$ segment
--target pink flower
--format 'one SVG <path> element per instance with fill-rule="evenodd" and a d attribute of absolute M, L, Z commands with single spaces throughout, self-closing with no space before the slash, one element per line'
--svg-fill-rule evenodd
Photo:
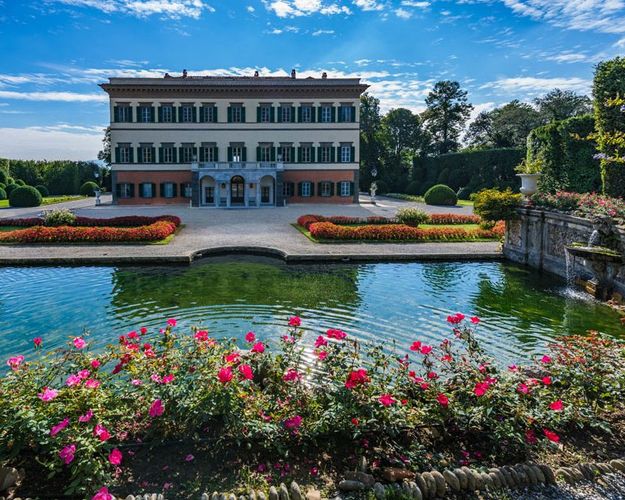
<path fill-rule="evenodd" d="M 80 384 L 83 380 L 78 376 L 79 375 L 73 374 L 67 378 L 66 383 L 67 386 L 70 387 Z"/>
<path fill-rule="evenodd" d="M 300 317 L 296 316 L 293 316 L 289 318 L 289 320 L 288 325 L 291 327 L 298 327 L 301 325 L 301 321 Z"/>
<path fill-rule="evenodd" d="M 288 382 L 293 381 L 297 381 L 301 379 L 301 376 L 297 370 L 293 369 L 289 369 L 283 376 L 283 380 Z"/>
<path fill-rule="evenodd" d="M 22 354 L 17 356 L 11 357 L 8 359 L 6 364 L 14 371 L 16 371 L 23 362 L 25 358 Z"/>
<path fill-rule="evenodd" d="M 294 416 L 294 417 L 287 419 L 284 420 L 284 426 L 288 429 L 296 429 L 300 427 L 302 422 L 302 417 L 298 415 Z"/>
<path fill-rule="evenodd" d="M 50 429 L 50 434 L 52 437 L 56 436 L 59 432 L 66 428 L 69 424 L 69 418 L 65 418 L 65 419 L 61 421 Z"/>
<path fill-rule="evenodd" d="M 83 380 L 88 378 L 90 374 L 90 371 L 86 369 L 83 369 L 77 373 L 77 376 L 82 380 Z"/>
<path fill-rule="evenodd" d="M 246 342 L 251 343 L 255 341 L 256 339 L 254 332 L 249 331 L 245 336 L 245 338 Z"/>
<path fill-rule="evenodd" d="M 480 320 L 480 318 L 476 316 L 474 316 L 470 318 L 471 323 L 476 325 L 479 324 Z"/>
<path fill-rule="evenodd" d="M 253 372 L 251 366 L 247 364 L 243 364 L 238 367 L 238 369 L 243 379 L 248 380 L 252 380 L 253 378 Z"/>
<path fill-rule="evenodd" d="M 543 377 L 542 381 L 544 385 L 550 385 L 552 384 L 552 380 L 550 376 L 547 376 Z"/>
<path fill-rule="evenodd" d="M 528 444 L 533 445 L 537 443 L 537 438 L 535 433 L 532 429 L 528 429 L 525 433 L 525 439 Z"/>
<path fill-rule="evenodd" d="M 458 324 L 464 320 L 465 316 L 461 313 L 456 313 L 455 315 L 451 315 L 447 317 L 447 321 L 451 324 Z"/>
<path fill-rule="evenodd" d="M 108 457 L 110 463 L 114 465 L 120 465 L 122 461 L 122 453 L 119 449 L 115 448 L 110 452 L 110 453 Z"/>
<path fill-rule="evenodd" d="M 218 374 L 218 378 L 221 383 L 225 384 L 231 381 L 233 377 L 232 369 L 229 367 L 224 367 L 219 370 Z"/>
<path fill-rule="evenodd" d="M 153 373 L 150 377 L 151 380 L 156 383 L 161 383 L 162 380 L 159 374 Z"/>
<path fill-rule="evenodd" d="M 230 364 L 235 364 L 239 362 L 240 358 L 240 354 L 238 352 L 234 352 L 225 356 L 225 361 Z"/>
<path fill-rule="evenodd" d="M 51 389 L 45 386 L 42 392 L 43 393 L 39 393 L 38 396 L 42 401 L 47 402 L 51 401 L 57 397 L 58 395 L 58 391 L 54 389 Z"/>
<path fill-rule="evenodd" d="M 552 359 L 550 356 L 546 355 L 545 355 L 541 358 L 541 362 L 545 364 L 551 363 Z"/>
<path fill-rule="evenodd" d="M 91 389 L 96 389 L 101 385 L 100 381 L 99 381 L 95 379 L 88 379 L 85 383 L 85 387 Z"/>
<path fill-rule="evenodd" d="M 193 456 L 195 455 L 189 454 L 185 457 L 185 461 L 188 462 L 193 461 L 195 457 Z"/>
<path fill-rule="evenodd" d="M 91 500 L 114 500 L 115 498 L 114 496 L 110 494 L 107 487 L 102 487 L 92 498 Z"/>
<path fill-rule="evenodd" d="M 423 345 L 420 350 L 421 354 L 426 355 L 430 354 L 431 353 L 433 348 L 432 347 L 427 345 Z"/>
<path fill-rule="evenodd" d="M 318 348 L 323 346 L 327 346 L 328 344 L 327 340 L 322 336 L 318 336 L 314 344 L 315 348 Z"/>
<path fill-rule="evenodd" d="M 161 400 L 157 398 L 152 404 L 149 410 L 149 416 L 153 418 L 157 417 L 162 415 L 164 411 L 164 407 Z"/>
<path fill-rule="evenodd" d="M 94 428 L 93 434 L 97 437 L 103 442 L 107 441 L 111 437 L 109 432 L 108 431 L 103 425 L 98 423 Z"/>
<path fill-rule="evenodd" d="M 91 367 L 94 369 L 98 369 L 101 365 L 100 361 L 97 359 L 93 359 L 90 363 Z"/>
<path fill-rule="evenodd" d="M 173 318 L 171 318 L 166 321 L 168 322 L 166 322 L 169 327 L 175 327 L 177 324 L 177 320 Z"/>
<path fill-rule="evenodd" d="M 319 473 L 318 467 L 314 466 L 310 469 L 310 473 L 313 477 L 317 477 Z"/>
<path fill-rule="evenodd" d="M 79 417 L 78 419 L 80 423 L 86 423 L 90 421 L 94 414 L 92 410 L 88 410 L 85 414 Z"/>
<path fill-rule="evenodd" d="M 208 335 L 208 331 L 202 330 L 200 330 L 195 333 L 194 337 L 197 341 L 202 342 L 208 341 L 209 336 Z"/>
<path fill-rule="evenodd" d="M 251 349 L 251 352 L 256 353 L 263 353 L 265 350 L 265 345 L 261 342 L 256 342 Z"/>
<path fill-rule="evenodd" d="M 328 354 L 327 351 L 319 351 L 316 353 L 318 360 L 323 361 L 326 359 Z"/>
<path fill-rule="evenodd" d="M 557 443 L 560 441 L 560 437 L 554 432 L 550 430 L 546 429 L 543 429 L 543 431 L 546 437 L 551 441 Z"/>
<path fill-rule="evenodd" d="M 282 341 L 288 344 L 294 344 L 296 341 L 295 337 L 287 335 L 284 335 L 280 337 Z"/>
<path fill-rule="evenodd" d="M 447 407 L 449 403 L 449 399 L 445 394 L 439 393 L 437 396 L 437 401 L 441 406 L 446 407 Z"/>
<path fill-rule="evenodd" d="M 422 343 L 419 341 L 415 341 L 410 347 L 409 349 L 413 351 L 417 352 L 421 349 Z"/>
<path fill-rule="evenodd" d="M 370 380 L 368 376 L 367 370 L 361 368 L 350 372 L 345 383 L 345 387 L 350 390 L 360 385 L 366 385 Z"/>
<path fill-rule="evenodd" d="M 164 376 L 163 376 L 160 383 L 165 384 L 171 383 L 174 379 L 175 378 L 173 374 L 168 374 Z"/>
<path fill-rule="evenodd" d="M 35 347 L 36 348 L 40 347 L 42 343 L 42 338 L 40 337 L 36 337 L 34 338 L 33 339 L 33 343 Z"/>
<path fill-rule="evenodd" d="M 131 382 L 132 385 L 135 386 L 140 386 L 144 383 L 139 379 L 133 379 Z"/>
<path fill-rule="evenodd" d="M 328 329 L 326 333 L 327 337 L 330 338 L 338 340 L 344 340 L 347 336 L 347 334 L 341 330 L 337 329 Z"/>
<path fill-rule="evenodd" d="M 65 446 L 59 453 L 59 456 L 63 462 L 67 465 L 73 461 L 76 450 L 76 445 L 74 444 L 73 444 Z"/>
<path fill-rule="evenodd" d="M 517 372 L 518 370 L 518 366 L 514 364 L 508 367 L 508 370 L 511 372 Z"/>
<path fill-rule="evenodd" d="M 73 339 L 73 343 L 76 349 L 83 349 L 87 344 L 82 337 L 76 337 Z"/>
<path fill-rule="evenodd" d="M 480 397 L 484 395 L 487 391 L 490 386 L 491 385 L 487 382 L 478 382 L 475 386 L 474 390 L 474 394 L 478 397 Z"/>
<path fill-rule="evenodd" d="M 140 329 L 140 333 L 141 335 L 145 335 L 147 332 L 148 331 L 146 327 L 141 327 Z"/>
<path fill-rule="evenodd" d="M 382 405 L 387 407 L 390 406 L 396 402 L 396 400 L 389 394 L 381 394 L 383 395 L 379 396 L 378 400 Z"/>
<path fill-rule="evenodd" d="M 530 390 L 529 386 L 524 383 L 520 383 L 517 388 L 517 391 L 520 393 L 525 394 L 529 394 Z"/>
<path fill-rule="evenodd" d="M 551 403 L 550 402 L 549 408 L 554 411 L 562 411 L 564 407 L 562 400 L 558 400 Z"/>

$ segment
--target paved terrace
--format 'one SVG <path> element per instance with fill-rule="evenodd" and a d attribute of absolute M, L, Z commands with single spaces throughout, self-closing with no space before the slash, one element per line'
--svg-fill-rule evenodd
<path fill-rule="evenodd" d="M 362 204 L 342 206 L 317 204 L 295 205 L 278 208 L 240 209 L 206 209 L 175 206 L 112 206 L 109 198 L 104 197 L 101 207 L 95 207 L 93 198 L 53 206 L 74 209 L 78 215 L 105 218 L 127 215 L 145 215 L 154 216 L 168 214 L 180 216 L 185 226 L 169 245 L 142 245 L 138 244 L 110 245 L 42 245 L 34 246 L 0 245 L 0 265 L 69 265 L 102 264 L 187 264 L 200 257 L 235 252 L 278 256 L 289 262 L 306 261 L 346 261 L 353 260 L 368 261 L 417 260 L 473 260 L 501 258 L 499 242 L 453 243 L 407 243 L 403 244 L 377 243 L 315 244 L 290 225 L 302 214 L 365 216 L 378 215 L 392 217 L 399 207 L 416 206 L 432 213 L 472 213 L 472 207 L 434 207 L 396 200 L 380 198 L 377 205 L 371 205 L 365 197 Z M 0 209 L 0 218 L 35 216 L 42 210 L 38 209 Z"/>

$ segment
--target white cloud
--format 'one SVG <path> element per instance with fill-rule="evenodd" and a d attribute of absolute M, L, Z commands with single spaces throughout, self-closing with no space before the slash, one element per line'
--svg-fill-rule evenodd
<path fill-rule="evenodd" d="M 512 94 L 516 96 L 541 94 L 552 89 L 557 88 L 585 93 L 589 92 L 591 85 L 591 81 L 576 77 L 572 77 L 568 78 L 564 77 L 542 78 L 534 77 L 514 77 L 512 78 L 502 78 L 482 85 L 480 89 L 492 89 L 496 91 Z"/>
<path fill-rule="evenodd" d="M 253 13 L 255 12 L 255 8 L 253 6 L 249 5 L 246 8 L 246 9 L 249 13 Z"/>
<path fill-rule="evenodd" d="M 213 12 L 216 10 L 202 0 L 50 0 L 70 6 L 94 8 L 106 13 L 120 12 L 141 17 L 147 17 L 153 15 L 161 15 L 162 17 L 176 19 L 186 17 L 190 17 L 196 19 L 200 18 L 204 11 Z"/>
<path fill-rule="evenodd" d="M 473 108 L 470 115 L 469 122 L 473 122 L 478 115 L 483 112 L 487 112 L 491 111 L 496 108 L 496 102 L 486 102 L 484 103 L 473 104 Z"/>
<path fill-rule="evenodd" d="M 412 12 L 409 11 L 400 7 L 401 8 L 396 9 L 395 12 L 396 16 L 402 19 L 410 19 L 412 16 Z"/>
<path fill-rule="evenodd" d="M 379 11 L 384 9 L 384 5 L 376 0 L 353 0 L 353 4 L 354 4 L 358 7 L 364 11 Z"/>
<path fill-rule="evenodd" d="M 7 99 L 34 101 L 52 101 L 75 102 L 104 102 L 108 101 L 108 97 L 105 93 L 93 94 L 85 94 L 72 92 L 58 91 L 34 92 L 28 92 L 6 91 L 0 90 L 0 98 Z"/>
<path fill-rule="evenodd" d="M 313 36 L 330 35 L 334 34 L 336 32 L 333 30 L 326 30 L 321 29 L 314 31 L 312 34 Z"/>
<path fill-rule="evenodd" d="M 25 128 L 0 128 L 0 157 L 5 157 L 17 159 L 54 160 L 89 160 L 96 159 L 98 151 L 101 150 L 103 134 L 101 130 L 97 133 L 89 133 L 85 131 L 72 132 L 64 129 L 57 130 L 53 127 L 49 128 L 29 127 Z"/>
<path fill-rule="evenodd" d="M 432 2 L 426 1 L 404 0 L 401 3 L 401 5 L 406 7 L 421 8 L 426 8 L 430 6 Z"/>
<path fill-rule="evenodd" d="M 352 13 L 349 8 L 338 3 L 327 3 L 321 0 L 263 0 L 266 9 L 272 12 L 280 18 L 305 16 L 315 14 L 329 15 L 344 14 L 348 15 Z"/>

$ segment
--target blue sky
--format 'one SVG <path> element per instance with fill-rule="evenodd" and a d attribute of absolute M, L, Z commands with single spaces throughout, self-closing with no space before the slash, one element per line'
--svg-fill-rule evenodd
<path fill-rule="evenodd" d="M 385 110 L 399 106 L 422 111 L 424 98 L 438 79 L 456 79 L 467 89 L 476 114 L 516 98 L 527 102 L 555 87 L 589 93 L 595 62 L 625 53 L 625 0 L 36 0 L 0 0 L 0 157 L 94 159 L 100 146 L 101 130 L 109 120 L 105 94 L 96 85 L 111 76 L 161 76 L 166 71 L 177 73 L 186 68 L 192 74 L 252 74 L 256 68 L 264 75 L 286 74 L 295 67 L 301 76 L 319 76 L 323 70 L 334 76 L 362 76 Z"/>

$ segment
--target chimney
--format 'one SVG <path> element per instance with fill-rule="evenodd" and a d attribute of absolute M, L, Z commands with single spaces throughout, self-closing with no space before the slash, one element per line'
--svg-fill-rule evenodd
<path fill-rule="evenodd" d="M 291 78 L 294 79 L 296 78 L 296 70 L 294 69 L 292 69 L 291 74 Z"/>
<path fill-rule="evenodd" d="M 182 78 L 187 78 L 187 70 L 185 69 L 183 69 L 182 76 Z"/>
<path fill-rule="evenodd" d="M 259 77 L 259 72 L 257 69 L 254 73 L 254 77 Z"/>
<path fill-rule="evenodd" d="M 327 79 L 327 74 L 328 73 L 324 72 L 322 74 L 322 79 Z"/>

